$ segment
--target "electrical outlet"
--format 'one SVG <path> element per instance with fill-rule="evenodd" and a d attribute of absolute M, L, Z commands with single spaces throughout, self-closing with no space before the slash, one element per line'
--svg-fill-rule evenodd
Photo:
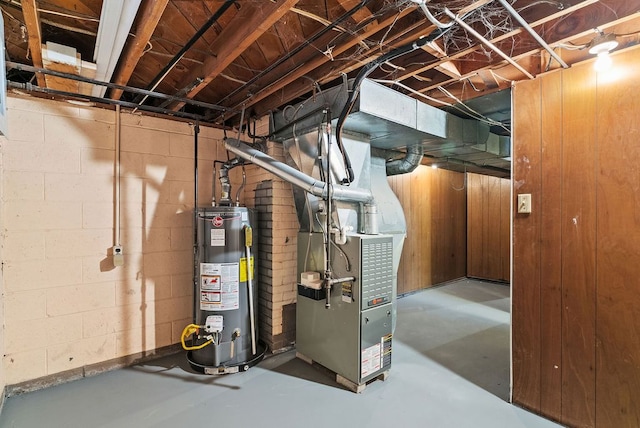
<path fill-rule="evenodd" d="M 531 213 L 531 194 L 519 194 L 517 198 L 517 212 L 527 214 Z"/>
<path fill-rule="evenodd" d="M 116 245 L 117 246 L 113 246 L 112 251 L 113 249 L 113 262 L 114 266 L 120 266 L 124 265 L 123 249 L 122 246 Z"/>

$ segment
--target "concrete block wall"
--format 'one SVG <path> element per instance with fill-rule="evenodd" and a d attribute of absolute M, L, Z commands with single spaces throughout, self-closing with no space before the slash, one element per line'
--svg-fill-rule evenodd
<path fill-rule="evenodd" d="M 132 355 L 145 355 L 177 342 L 183 327 L 191 321 L 193 300 L 192 276 L 194 128 L 188 123 L 126 113 L 121 113 L 121 243 L 124 249 L 124 266 L 114 267 L 110 248 L 114 245 L 115 224 L 114 171 L 116 115 L 115 111 L 35 98 L 10 96 L 8 101 L 9 137 L 0 137 L 2 168 L 2 209 L 0 213 L 2 249 L 4 300 L 3 361 L 0 377 L 9 386 L 66 373 L 77 373 L 87 367 Z M 270 218 L 261 222 L 274 230 L 261 239 L 260 254 L 266 261 L 260 265 L 262 339 L 276 350 L 293 342 L 292 325 L 295 318 L 295 246 L 298 226 L 290 186 L 259 168 L 247 166 L 247 185 L 239 198 Z M 213 160 L 227 160 L 220 130 L 201 126 L 199 135 L 198 206 L 209 205 L 212 195 Z M 254 190 L 265 182 L 273 189 L 254 204 Z M 241 179 L 241 168 L 235 168 L 231 175 L 234 196 Z M 269 153 L 282 157 L 280 145 L 269 143 Z"/>
<path fill-rule="evenodd" d="M 5 355 L 4 336 L 4 303 L 5 297 L 3 275 L 3 269 L 0 269 L 0 355 Z M 6 380 L 4 365 L 0 363 L 0 410 L 4 404 Z M 6 140 L 2 137 L 0 137 L 0 171 L 4 170 L 2 147 Z M 0 261 L 3 260 L 4 236 L 0 227 Z M 4 189 L 3 180 L 0 179 L 0 201 L 3 200 Z M 0 226 L 3 221 L 3 214 L 0 209 Z"/>
<path fill-rule="evenodd" d="M 134 354 L 144 354 L 178 342 L 183 327 L 192 320 L 192 227 L 194 154 L 193 127 L 186 123 L 121 113 L 121 240 L 124 250 L 124 266 L 114 267 L 110 251 L 114 243 L 114 167 L 116 114 L 113 110 L 81 107 L 67 103 L 31 98 L 10 97 L 8 104 L 9 136 L 2 139 L 2 260 L 4 264 L 4 366 L 7 384 L 14 384 Z M 212 160 L 226 158 L 219 130 L 201 127 L 199 182 L 199 201 L 211 201 Z"/>

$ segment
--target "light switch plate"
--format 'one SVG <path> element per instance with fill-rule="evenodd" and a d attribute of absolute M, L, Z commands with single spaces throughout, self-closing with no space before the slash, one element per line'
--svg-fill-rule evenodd
<path fill-rule="evenodd" d="M 531 194 L 519 194 L 517 198 L 517 212 L 520 213 L 524 213 L 526 214 L 531 213 Z"/>

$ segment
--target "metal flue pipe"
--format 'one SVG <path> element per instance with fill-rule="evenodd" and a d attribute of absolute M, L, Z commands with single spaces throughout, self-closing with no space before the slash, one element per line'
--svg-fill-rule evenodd
<path fill-rule="evenodd" d="M 326 183 L 318 180 L 300 171 L 261 152 L 238 140 L 228 138 L 225 142 L 225 149 L 240 157 L 257 165 L 284 180 L 318 197 L 325 199 L 331 194 L 333 199 L 341 201 L 371 203 L 374 199 L 371 191 L 364 189 L 339 185 L 335 184 L 330 186 Z"/>
<path fill-rule="evenodd" d="M 512 6 L 507 0 L 498 0 L 502 5 L 520 24 L 552 57 L 564 68 L 569 68 L 569 66 L 533 29 L 529 24 Z"/>

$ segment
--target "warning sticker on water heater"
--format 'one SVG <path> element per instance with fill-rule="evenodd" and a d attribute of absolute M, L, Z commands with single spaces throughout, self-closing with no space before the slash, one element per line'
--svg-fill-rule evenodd
<path fill-rule="evenodd" d="M 200 263 L 200 310 L 215 311 L 221 311 L 238 309 L 239 305 L 239 263 Z"/>

